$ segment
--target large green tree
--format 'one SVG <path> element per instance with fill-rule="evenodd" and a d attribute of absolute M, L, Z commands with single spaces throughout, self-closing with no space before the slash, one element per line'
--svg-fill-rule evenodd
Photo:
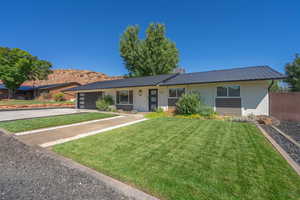
<path fill-rule="evenodd" d="M 26 51 L 16 48 L 0 47 L 0 80 L 2 80 L 3 84 L 8 88 L 9 92 L 9 98 L 13 97 L 16 91 L 21 85 L 23 83 L 28 80 L 33 80 L 46 79 L 48 75 L 51 71 L 52 64 L 50 62 L 38 59 L 38 58 L 32 55 Z"/>
<path fill-rule="evenodd" d="M 129 26 L 125 31 L 121 37 L 120 44 L 120 53 L 126 67 L 128 71 L 128 76 L 142 76 L 164 74 L 170 73 L 178 66 L 179 58 L 179 53 L 176 47 L 175 43 L 168 39 L 165 35 L 165 25 L 161 24 L 150 24 L 146 32 L 146 39 L 139 39 L 139 26 Z"/>
<path fill-rule="evenodd" d="M 300 58 L 298 54 L 297 53 L 293 62 L 289 63 L 285 66 L 285 70 L 286 74 L 288 77 L 286 80 L 287 83 L 289 84 L 292 91 L 300 91 Z"/>

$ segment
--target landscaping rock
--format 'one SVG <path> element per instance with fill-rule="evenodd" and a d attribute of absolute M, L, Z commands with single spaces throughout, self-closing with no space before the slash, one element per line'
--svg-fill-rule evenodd
<path fill-rule="evenodd" d="M 285 137 L 278 132 L 277 130 L 270 126 L 264 125 L 262 125 L 263 129 L 281 146 L 290 156 L 300 167 L 300 148 Z"/>
<path fill-rule="evenodd" d="M 294 121 L 280 121 L 282 122 L 278 125 L 275 126 L 278 128 L 286 134 L 293 138 L 294 140 L 300 144 L 300 122 Z"/>
<path fill-rule="evenodd" d="M 68 200 L 98 199 L 105 200 L 126 200 L 128 198 L 109 187 L 99 180 L 77 169 L 68 166 L 58 159 L 37 148 L 30 147 L 20 142 L 11 136 L 8 136 L 0 133 L 0 200 L 14 200 L 35 199 Z"/>

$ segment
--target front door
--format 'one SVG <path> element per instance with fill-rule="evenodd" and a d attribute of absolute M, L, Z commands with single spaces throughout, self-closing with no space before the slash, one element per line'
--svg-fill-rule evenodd
<path fill-rule="evenodd" d="M 149 89 L 149 111 L 155 111 L 157 109 L 158 105 L 158 89 Z"/>

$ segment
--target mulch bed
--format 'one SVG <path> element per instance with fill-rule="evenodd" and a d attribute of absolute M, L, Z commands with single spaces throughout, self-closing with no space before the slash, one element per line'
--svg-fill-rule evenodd
<path fill-rule="evenodd" d="M 278 124 L 277 128 L 278 128 L 286 134 L 293 138 L 294 140 L 300 144 L 300 122 L 292 121 L 281 121 L 279 126 Z"/>
<path fill-rule="evenodd" d="M 272 127 L 268 125 L 261 125 L 262 128 L 278 143 L 289 155 L 300 167 L 300 148 L 285 137 L 278 132 L 277 130 Z"/>

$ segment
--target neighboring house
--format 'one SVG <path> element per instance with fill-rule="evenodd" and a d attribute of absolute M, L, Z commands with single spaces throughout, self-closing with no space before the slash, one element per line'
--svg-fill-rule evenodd
<path fill-rule="evenodd" d="M 15 94 L 15 98 L 22 99 L 28 99 L 26 100 L 32 99 L 33 93 L 33 88 L 30 86 L 20 86 L 17 90 Z M 0 99 L 7 99 L 8 97 L 8 90 L 5 86 L 4 84 L 0 84 Z"/>
<path fill-rule="evenodd" d="M 36 86 L 26 86 L 24 85 L 17 89 L 14 99 L 23 99 L 28 100 L 40 97 L 44 95 L 49 96 L 49 98 L 52 98 L 54 94 L 62 92 L 67 89 L 68 89 L 80 86 L 82 84 L 80 84 L 76 82 L 70 82 L 66 83 L 63 83 L 46 85 Z M 2 84 L 0 84 L 0 99 L 7 99 L 8 97 L 8 89 Z M 64 96 L 66 100 L 76 99 L 75 98 L 74 92 L 64 92 L 65 96 Z"/>
<path fill-rule="evenodd" d="M 69 82 L 67 83 L 62 83 L 46 85 L 43 85 L 35 87 L 35 96 L 38 97 L 45 95 L 49 95 L 51 98 L 55 94 L 63 92 L 65 90 L 76 87 L 82 85 L 76 82 Z M 65 96 L 64 96 L 66 100 L 76 99 L 75 98 L 74 92 L 64 92 Z"/>
<path fill-rule="evenodd" d="M 249 67 L 221 70 L 180 74 L 172 74 L 142 77 L 97 82 L 80 86 L 69 90 L 77 93 L 77 108 L 83 108 L 92 109 L 96 107 L 95 103 L 97 99 L 101 98 L 104 94 L 113 96 L 115 100 L 117 109 L 144 111 L 153 111 L 160 106 L 163 110 L 173 109 L 177 101 L 182 94 L 189 92 L 195 92 L 200 93 L 201 97 L 205 104 L 209 105 L 217 112 L 221 114 L 238 115 L 247 115 L 251 114 L 258 115 L 269 115 L 269 99 L 268 92 L 270 85 L 270 80 L 285 79 L 284 75 L 267 66 L 256 66 L 254 67 Z"/>

